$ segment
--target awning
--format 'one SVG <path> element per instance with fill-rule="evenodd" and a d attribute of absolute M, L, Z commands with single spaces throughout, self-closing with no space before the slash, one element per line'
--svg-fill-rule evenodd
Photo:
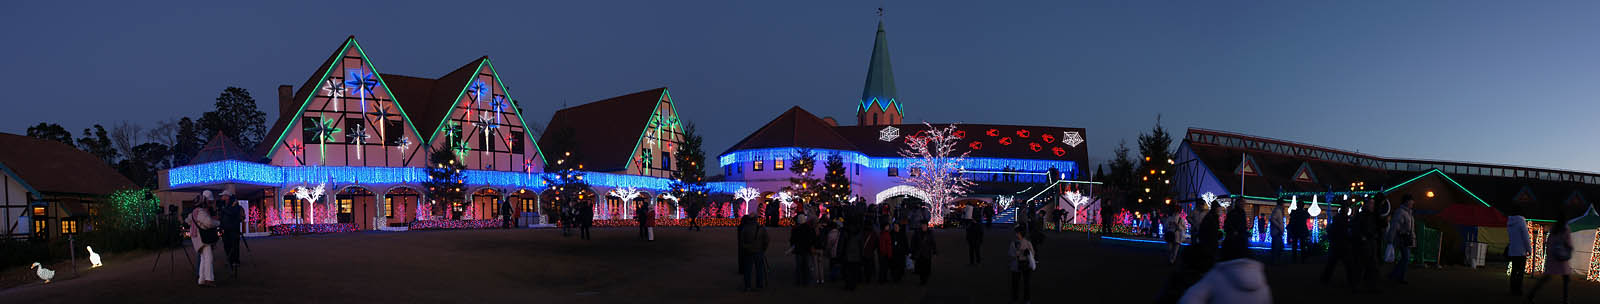
<path fill-rule="evenodd" d="M 1508 218 L 1496 210 L 1490 207 L 1468 204 L 1455 204 L 1442 211 L 1438 215 L 1451 224 L 1472 226 L 1491 227 L 1505 227 Z"/>

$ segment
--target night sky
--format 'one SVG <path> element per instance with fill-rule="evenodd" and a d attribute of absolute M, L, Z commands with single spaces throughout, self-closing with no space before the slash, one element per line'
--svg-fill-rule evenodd
<path fill-rule="evenodd" d="M 1116 144 L 1152 127 L 1158 114 L 1176 137 L 1193 127 L 1239 132 L 1391 157 L 1439 159 L 1598 171 L 1600 101 L 1600 1 L 1534 4 L 1456 1 L 1199 2 L 1055 1 L 1021 4 L 986 1 L 888 1 L 886 21 L 896 78 L 907 121 L 1051 125 L 1087 128 L 1092 162 L 1108 159 Z M 0 103 L 0 132 L 21 133 L 37 122 L 58 122 L 76 134 L 95 123 L 109 125 L 122 120 L 142 124 L 205 112 L 225 86 L 249 88 L 271 121 L 277 118 L 275 88 L 281 84 L 300 85 L 348 35 L 355 35 L 373 62 L 384 73 L 435 78 L 481 55 L 489 55 L 531 124 L 543 126 L 560 107 L 668 85 L 684 118 L 700 125 L 710 154 L 718 154 L 789 107 L 796 105 L 853 124 L 875 28 L 877 1 L 640 1 L 469 2 L 463 1 L 231 1 L 78 3 L 69 1 L 0 1 Z"/>

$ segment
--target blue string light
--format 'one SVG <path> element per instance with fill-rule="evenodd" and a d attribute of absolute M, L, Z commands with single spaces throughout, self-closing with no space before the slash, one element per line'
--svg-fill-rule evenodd
<path fill-rule="evenodd" d="M 168 171 L 168 188 L 177 188 L 228 183 L 239 183 L 269 186 L 285 186 L 292 184 L 327 182 L 334 184 L 418 184 L 430 179 L 423 168 L 399 167 L 283 167 L 233 160 L 226 160 L 175 168 Z M 548 186 L 545 180 L 548 173 L 529 174 L 524 172 L 463 170 L 463 183 L 472 186 L 489 186 L 507 189 L 528 189 L 540 192 Z M 592 186 L 607 187 L 630 187 L 655 191 L 670 190 L 671 180 L 667 178 L 607 173 L 587 172 L 584 176 L 585 181 Z M 708 182 L 708 190 L 714 193 L 731 193 L 746 185 L 742 182 Z"/>
<path fill-rule="evenodd" d="M 754 149 L 737 151 L 718 157 L 722 166 L 729 166 L 737 163 L 750 162 L 758 160 L 791 159 L 798 151 L 798 148 L 766 148 L 762 149 Z M 844 158 L 844 162 L 851 164 L 864 165 L 869 165 L 869 157 L 859 152 L 853 151 L 814 148 L 812 150 L 817 156 L 819 160 L 824 161 L 829 156 L 834 153 L 838 153 Z"/>
<path fill-rule="evenodd" d="M 990 170 L 997 171 L 1009 169 L 1014 171 L 1033 172 L 1044 172 L 1054 167 L 1066 176 L 1075 176 L 1078 169 L 1075 161 L 995 158 L 966 158 L 958 164 L 967 170 Z M 898 168 L 905 168 L 920 159 L 895 157 L 869 157 L 859 152 L 827 149 L 811 149 L 818 155 L 819 159 L 836 152 L 845 158 L 846 163 L 861 165 L 877 169 L 893 167 Z M 764 148 L 736 151 L 720 156 L 719 160 L 722 166 L 727 166 L 759 160 L 789 159 L 799 148 Z"/>

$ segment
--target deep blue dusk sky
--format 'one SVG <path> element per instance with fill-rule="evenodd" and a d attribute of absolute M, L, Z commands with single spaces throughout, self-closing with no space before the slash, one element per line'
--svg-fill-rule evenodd
<path fill-rule="evenodd" d="M 1093 162 L 1106 160 L 1117 143 L 1151 127 L 1158 112 L 1176 137 L 1191 127 L 1234 131 L 1392 157 L 1441 159 L 1600 171 L 1595 131 L 1600 129 L 1600 2 L 1534 4 L 1455 1 L 1288 1 L 1215 2 L 1043 1 L 1028 4 L 939 0 L 888 2 L 886 21 L 897 83 L 910 121 L 1057 125 L 1087 128 Z M 0 132 L 21 133 L 38 122 L 58 122 L 76 134 L 87 126 L 125 120 L 140 124 L 205 112 L 224 86 L 249 88 L 271 120 L 277 118 L 275 86 L 302 83 L 347 35 L 355 35 L 383 73 L 437 77 L 480 55 L 489 55 L 532 124 L 543 125 L 564 102 L 572 105 L 661 86 L 669 86 L 685 118 L 698 124 L 707 138 L 707 152 L 716 155 L 793 104 L 852 123 L 864 78 L 880 1 L 642 1 L 463 2 L 459 1 L 371 2 L 353 1 L 242 1 L 71 3 L 67 1 L 6 1 L 0 4 L 0 103 Z"/>

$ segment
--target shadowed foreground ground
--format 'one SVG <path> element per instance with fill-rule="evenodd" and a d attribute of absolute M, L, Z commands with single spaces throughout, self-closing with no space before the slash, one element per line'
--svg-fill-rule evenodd
<path fill-rule="evenodd" d="M 596 229 L 593 242 L 561 237 L 558 230 L 514 230 L 379 232 L 254 239 L 238 279 L 223 267 L 218 267 L 218 288 L 197 288 L 181 253 L 177 270 L 169 275 L 166 261 L 151 273 L 152 255 L 111 258 L 101 269 L 80 271 L 76 279 L 66 270 L 51 284 L 32 283 L 0 291 L 4 303 L 69 302 L 355 302 L 370 302 L 723 303 L 1006 303 L 1009 274 L 1003 258 L 1009 234 L 998 225 L 986 238 L 983 266 L 967 266 L 963 234 L 955 230 L 940 232 L 934 279 L 927 287 L 910 281 L 891 285 L 870 285 L 849 293 L 833 282 L 824 287 L 794 287 L 792 258 L 782 255 L 788 232 L 787 228 L 770 229 L 773 241 L 769 257 L 773 285 L 757 293 L 741 293 L 735 267 L 733 229 L 723 228 L 694 232 L 660 227 L 656 242 L 636 242 L 634 228 Z M 1040 271 L 1034 275 L 1035 303 L 1149 303 L 1166 280 L 1169 267 L 1155 245 L 1110 242 L 1098 245 L 1079 234 L 1054 235 L 1040 248 Z M 1270 282 L 1277 303 L 1521 303 L 1505 294 L 1504 276 L 1494 270 L 1414 270 L 1410 286 L 1385 286 L 1383 295 L 1351 295 L 1341 284 L 1329 287 L 1316 283 L 1320 263 L 1269 267 Z M 1600 284 L 1574 281 L 1574 304 L 1600 298 Z M 1554 302 L 1559 290 L 1548 290 L 1543 300 Z M 1489 269 L 1504 269 L 1503 263 Z"/>

